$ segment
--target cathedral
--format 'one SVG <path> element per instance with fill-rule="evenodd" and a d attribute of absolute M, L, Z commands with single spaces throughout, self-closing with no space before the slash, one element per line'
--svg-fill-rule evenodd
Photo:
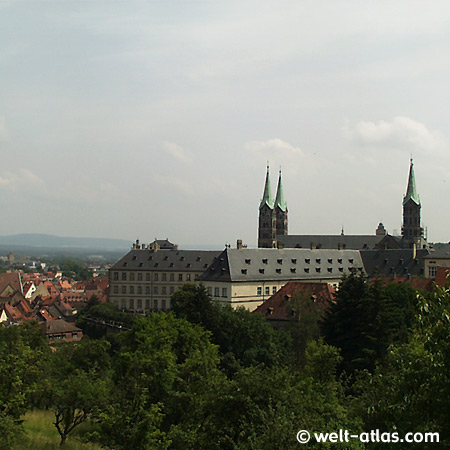
<path fill-rule="evenodd" d="M 273 198 L 270 181 L 269 166 L 267 168 L 263 196 L 259 208 L 258 248 L 313 248 L 369 250 L 378 249 L 423 249 L 428 247 L 421 222 L 421 205 L 416 186 L 413 161 L 411 158 L 410 163 L 407 191 L 403 199 L 403 214 L 402 237 L 387 234 L 383 224 L 379 224 L 374 235 L 345 235 L 343 231 L 340 235 L 288 235 L 288 210 L 284 195 L 280 169 L 275 200 Z"/>

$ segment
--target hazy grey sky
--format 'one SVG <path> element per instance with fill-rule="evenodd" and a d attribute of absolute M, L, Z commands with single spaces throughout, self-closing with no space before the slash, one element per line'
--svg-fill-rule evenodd
<path fill-rule="evenodd" d="M 431 241 L 450 241 L 450 87 L 450 2 L 446 1 L 188 1 L 0 1 L 0 234 L 35 232 L 65 235 L 149 240 L 168 237 L 181 245 L 201 243 L 221 246 L 240 237 L 251 246 L 256 244 L 258 206 L 263 190 L 266 161 L 270 161 L 273 188 L 281 165 L 291 234 L 338 234 L 343 224 L 346 234 L 372 234 L 381 219 L 390 233 L 401 228 L 402 198 L 406 190 L 410 155 L 414 158 L 417 184 L 422 203 L 422 217 Z"/>

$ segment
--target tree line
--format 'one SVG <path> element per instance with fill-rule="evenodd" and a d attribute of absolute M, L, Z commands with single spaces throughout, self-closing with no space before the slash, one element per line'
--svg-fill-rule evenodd
<path fill-rule="evenodd" d="M 130 330 L 105 337 L 81 318 L 79 324 L 89 336 L 78 343 L 47 344 L 36 323 L 0 329 L 0 448 L 10 448 L 20 430 L 24 413 L 34 408 L 52 410 L 62 447 L 75 428 L 85 421 L 96 425 L 87 438 L 109 449 L 191 449 L 202 450 L 299 449 L 295 434 L 302 429 L 312 432 L 333 432 L 344 428 L 355 434 L 374 429 L 389 432 L 440 432 L 440 444 L 431 444 L 429 448 L 447 448 L 450 441 L 449 405 L 450 383 L 450 292 L 446 287 L 430 293 L 418 293 L 406 284 L 369 283 L 362 275 L 352 274 L 343 279 L 335 298 L 323 316 L 308 296 L 293 299 L 296 313 L 285 330 L 274 330 L 262 316 L 240 309 L 219 306 L 211 300 L 202 286 L 187 284 L 173 295 L 171 313 L 156 312 L 143 316 L 133 316 L 115 311 L 113 305 L 94 305 L 86 314 L 117 321 L 125 320 Z M 355 441 L 333 444 L 333 448 L 387 448 L 385 443 L 364 444 Z M 426 444 L 399 444 L 395 448 L 428 448 Z M 324 448 L 322 444 L 310 441 L 307 448 Z"/>

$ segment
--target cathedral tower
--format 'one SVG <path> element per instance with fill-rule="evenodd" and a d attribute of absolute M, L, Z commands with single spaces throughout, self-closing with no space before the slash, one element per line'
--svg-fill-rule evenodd
<path fill-rule="evenodd" d="M 276 248 L 276 214 L 274 206 L 274 202 L 271 189 L 269 170 L 269 166 L 267 166 L 267 170 L 264 190 L 263 197 L 260 203 L 259 210 L 258 244 L 258 248 Z"/>
<path fill-rule="evenodd" d="M 287 205 L 284 198 L 284 194 L 282 184 L 281 170 L 280 170 L 277 190 L 274 208 L 275 208 L 276 224 L 276 236 L 284 235 L 288 235 L 288 214 Z"/>
<path fill-rule="evenodd" d="M 410 167 L 407 191 L 403 199 L 403 215 L 402 238 L 402 247 L 407 248 L 413 248 L 415 244 L 417 248 L 423 248 L 426 244 L 423 229 L 421 226 L 421 205 L 419 196 L 417 192 L 414 173 L 413 159 L 410 159 Z"/>

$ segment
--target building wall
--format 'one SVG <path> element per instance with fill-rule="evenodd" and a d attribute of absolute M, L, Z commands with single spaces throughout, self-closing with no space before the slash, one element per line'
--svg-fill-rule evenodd
<path fill-rule="evenodd" d="M 222 282 L 204 281 L 203 283 L 210 294 L 213 300 L 225 304 L 230 304 L 232 307 L 237 308 L 242 306 L 251 311 L 255 310 L 260 305 L 274 294 L 291 280 L 264 280 L 266 281 L 230 282 Z M 325 280 L 299 280 L 305 282 L 326 282 L 334 286 L 339 285 L 340 278 Z M 226 295 L 222 295 L 224 289 L 226 289 Z"/>
<path fill-rule="evenodd" d="M 144 270 L 140 271 L 124 270 L 111 270 L 110 277 L 109 300 L 115 304 L 120 309 L 143 313 L 153 310 L 168 310 L 171 306 L 170 299 L 172 294 L 184 284 L 188 282 L 195 282 L 202 272 L 198 271 L 158 271 Z"/>
<path fill-rule="evenodd" d="M 425 265 L 425 269 L 424 271 L 425 277 L 430 278 L 435 278 L 437 270 L 438 267 L 442 267 L 449 268 L 450 266 L 450 259 L 438 258 L 426 258 L 425 260 L 424 258 Z"/>

